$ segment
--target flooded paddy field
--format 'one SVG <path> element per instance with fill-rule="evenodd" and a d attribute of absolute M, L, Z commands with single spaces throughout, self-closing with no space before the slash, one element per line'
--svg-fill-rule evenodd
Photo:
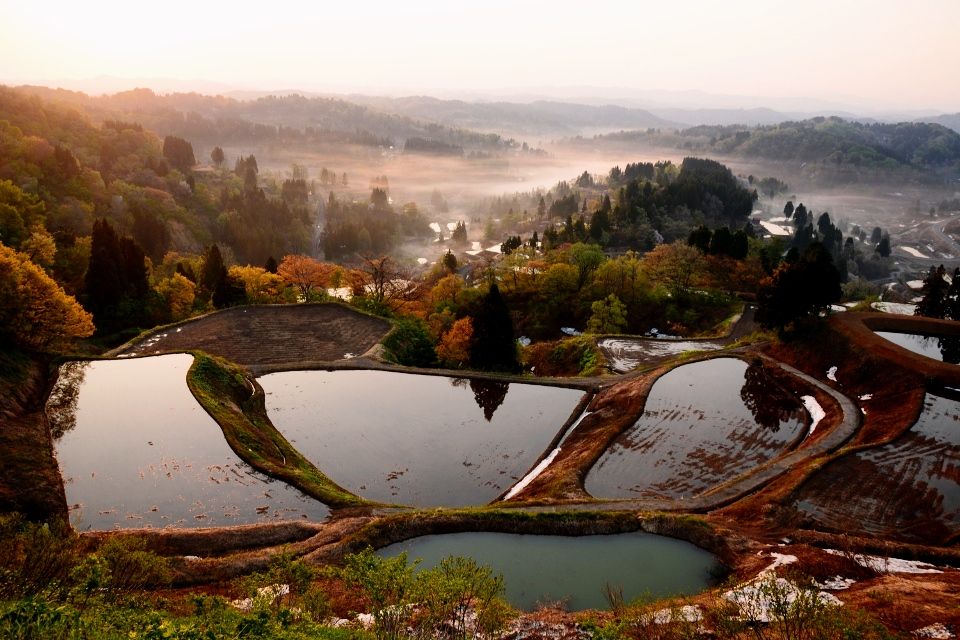
<path fill-rule="evenodd" d="M 892 443 L 843 457 L 824 467 L 799 489 L 795 505 L 802 514 L 819 524 L 830 528 L 885 536 L 927 544 L 943 544 L 960 531 L 960 400 L 927 394 L 920 418 L 909 431 Z"/>
<path fill-rule="evenodd" d="M 781 388 L 761 367 L 733 358 L 716 358 L 681 366 L 665 374 L 653 384 L 642 415 L 633 426 L 619 436 L 588 473 L 584 488 L 597 498 L 657 498 L 678 499 L 695 496 L 720 483 L 734 479 L 795 445 L 806 433 L 806 415 L 798 399 Z"/>
<path fill-rule="evenodd" d="M 889 341 L 913 352 L 935 360 L 956 364 L 960 363 L 960 337 L 952 336 L 931 336 L 920 334 L 880 331 L 876 331 L 878 335 Z"/>
<path fill-rule="evenodd" d="M 138 359 L 65 363 L 48 405 L 57 458 L 63 476 L 71 523 L 77 530 L 152 527 L 210 527 L 296 519 L 323 520 L 329 513 L 328 507 L 285 484 L 254 471 L 230 449 L 219 426 L 200 406 L 187 388 L 186 374 L 194 358 L 188 354 L 177 354 Z"/>
<path fill-rule="evenodd" d="M 606 585 L 622 589 L 625 602 L 641 596 L 663 597 L 696 593 L 710 586 L 710 577 L 719 563 L 713 555 L 688 542 L 646 533 L 630 533 L 611 535 L 566 536 L 470 532 L 418 537 L 383 548 L 378 553 L 389 558 L 407 551 L 409 560 L 422 559 L 422 568 L 434 567 L 447 556 L 466 556 L 504 576 L 507 602 L 529 612 L 539 603 L 563 601 L 571 611 L 610 606 L 603 593 Z"/>
<path fill-rule="evenodd" d="M 338 484 L 362 497 L 377 501 L 425 506 L 457 506 L 486 504 L 505 491 L 531 468 L 563 426 L 583 396 L 583 391 L 544 386 L 366 370 L 346 371 L 298 371 L 271 374 L 258 379 L 266 393 L 266 405 L 271 421 L 299 451 Z"/>
<path fill-rule="evenodd" d="M 607 338 L 598 342 L 598 346 L 607 358 L 613 370 L 618 373 L 625 373 L 633 370 L 642 363 L 649 362 L 693 351 L 710 351 L 723 348 L 723 343 L 719 341 L 699 340 L 678 340 L 651 338 Z"/>

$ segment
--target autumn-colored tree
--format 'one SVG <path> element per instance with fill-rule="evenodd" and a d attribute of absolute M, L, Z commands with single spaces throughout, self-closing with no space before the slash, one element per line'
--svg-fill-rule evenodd
<path fill-rule="evenodd" d="M 330 265 L 323 263 L 304 255 L 289 255 L 284 257 L 277 269 L 277 275 L 286 282 L 296 287 L 301 301 L 308 301 L 314 292 L 327 286 L 334 268 Z"/>
<path fill-rule="evenodd" d="M 196 294 L 194 283 L 184 276 L 175 272 L 171 277 L 161 280 L 156 287 L 157 291 L 163 298 L 169 311 L 171 321 L 178 321 L 188 317 L 192 310 Z"/>
<path fill-rule="evenodd" d="M 228 276 L 243 283 L 247 299 L 253 304 L 276 303 L 283 301 L 284 280 L 279 275 L 270 272 L 263 268 L 250 266 L 232 266 L 228 271 Z"/>
<path fill-rule="evenodd" d="M 28 257 L 0 243 L 0 336 L 22 347 L 33 350 L 45 350 L 58 347 L 73 338 L 90 336 L 94 330 L 92 315 L 84 310 L 74 297 L 69 295 L 38 266 L 30 261 Z"/>
<path fill-rule="evenodd" d="M 703 275 L 705 267 L 704 257 L 700 250 L 681 241 L 677 241 L 671 244 L 661 244 L 644 256 L 643 263 L 644 267 L 658 283 L 667 287 L 674 296 L 678 296 L 686 292 L 697 279 Z"/>
<path fill-rule="evenodd" d="M 37 225 L 32 228 L 28 237 L 21 245 L 20 250 L 26 254 L 32 262 L 40 266 L 48 269 L 53 266 L 55 259 L 57 248 L 53 236 L 41 226 Z"/>
<path fill-rule="evenodd" d="M 470 361 L 470 348 L 473 336 L 473 322 L 471 317 L 467 316 L 456 320 L 450 328 L 442 337 L 436 349 L 437 356 L 445 366 L 458 368 Z"/>
<path fill-rule="evenodd" d="M 613 334 L 623 332 L 627 325 L 626 307 L 615 295 L 611 294 L 604 299 L 593 302 L 591 306 L 592 315 L 587 324 L 587 332 L 594 334 Z"/>

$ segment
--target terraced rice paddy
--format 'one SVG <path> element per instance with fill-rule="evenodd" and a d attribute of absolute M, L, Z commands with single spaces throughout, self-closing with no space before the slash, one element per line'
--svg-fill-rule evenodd
<path fill-rule="evenodd" d="M 291 443 L 335 482 L 365 498 L 385 502 L 429 506 L 457 506 L 486 504 L 500 495 L 531 468 L 563 426 L 583 395 L 581 391 L 543 386 L 374 371 L 306 371 L 277 373 L 261 377 L 270 419 Z"/>
<path fill-rule="evenodd" d="M 72 525 L 79 530 L 151 527 L 198 527 L 235 525 L 287 519 L 323 520 L 329 513 L 328 507 L 281 482 L 254 471 L 230 449 L 219 426 L 199 405 L 187 388 L 186 375 L 193 359 L 191 355 L 177 354 L 138 359 L 65 364 L 48 408 L 54 432 L 56 453 L 64 481 Z"/>
<path fill-rule="evenodd" d="M 920 418 L 908 432 L 892 443 L 846 456 L 824 467 L 798 490 L 796 506 L 805 516 L 828 528 L 880 535 L 928 544 L 943 544 L 960 531 L 960 400 L 927 394 Z"/>
<path fill-rule="evenodd" d="M 805 435 L 806 416 L 797 398 L 783 390 L 758 367 L 733 358 L 717 358 L 678 367 L 654 382 L 643 414 L 631 428 L 621 434 L 587 474 L 585 488 L 593 496 L 603 498 L 656 498 L 679 499 L 696 496 L 716 485 L 733 479 L 789 449 Z"/>

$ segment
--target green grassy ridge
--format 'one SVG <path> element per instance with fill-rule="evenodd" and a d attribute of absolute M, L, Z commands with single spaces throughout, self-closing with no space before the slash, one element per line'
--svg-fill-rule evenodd
<path fill-rule="evenodd" d="M 187 375 L 187 384 L 196 399 L 221 427 L 229 446 L 246 462 L 261 472 L 289 483 L 305 493 L 332 507 L 371 506 L 376 504 L 359 497 L 342 488 L 325 475 L 289 443 L 271 423 L 266 413 L 263 390 L 249 380 L 242 369 L 222 359 L 200 352 L 194 352 L 194 362 Z"/>

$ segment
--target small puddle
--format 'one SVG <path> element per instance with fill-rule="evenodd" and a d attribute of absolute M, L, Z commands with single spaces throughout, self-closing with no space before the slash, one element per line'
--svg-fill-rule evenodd
<path fill-rule="evenodd" d="M 186 374 L 194 359 L 188 354 L 177 354 L 137 359 L 66 363 L 47 405 L 73 527 L 81 531 L 147 527 L 197 527 L 224 526 L 293 519 L 323 520 L 330 512 L 326 506 L 283 483 L 256 472 L 232 452 L 219 426 L 200 406 L 187 387 Z"/>
<path fill-rule="evenodd" d="M 296 448 L 334 481 L 361 496 L 377 501 L 425 506 L 458 506 L 486 504 L 508 489 L 531 468 L 563 426 L 582 397 L 583 391 L 545 386 L 367 370 L 340 371 L 298 371 L 266 375 L 259 380 L 266 393 L 266 403 L 271 421 Z"/>
<path fill-rule="evenodd" d="M 611 445 L 587 475 L 585 487 L 593 496 L 605 498 L 678 498 L 693 497 L 722 482 L 731 480 L 765 462 L 791 446 L 804 434 L 804 413 L 798 400 L 780 389 L 759 367 L 734 358 L 717 358 L 681 366 L 668 372 L 655 382 L 650 392 L 643 416 Z"/>
<path fill-rule="evenodd" d="M 960 336 L 933 336 L 895 332 L 884 332 L 878 331 L 876 334 L 889 341 L 913 352 L 935 360 L 956 364 L 960 363 Z"/>
<path fill-rule="evenodd" d="M 921 416 L 909 431 L 892 443 L 843 457 L 826 466 L 801 487 L 796 505 L 803 514 L 830 528 L 884 535 L 929 544 L 943 544 L 960 530 L 960 401 L 927 393 Z"/>
<path fill-rule="evenodd" d="M 604 594 L 606 585 L 621 589 L 626 602 L 641 596 L 662 597 L 693 594 L 708 588 L 719 563 L 712 554 L 688 542 L 641 532 L 611 535 L 568 536 L 470 532 L 419 537 L 386 547 L 377 552 L 387 558 L 407 551 L 409 560 L 421 558 L 423 567 L 434 567 L 447 556 L 467 556 L 503 575 L 508 603 L 529 612 L 539 603 L 562 601 L 573 611 L 592 608 L 607 609 L 610 605 Z"/>

